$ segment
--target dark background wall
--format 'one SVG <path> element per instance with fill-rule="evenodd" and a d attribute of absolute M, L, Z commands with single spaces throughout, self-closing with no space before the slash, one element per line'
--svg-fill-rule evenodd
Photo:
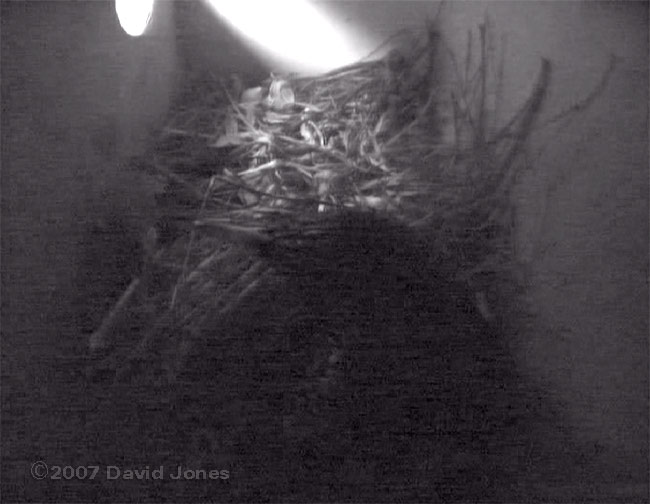
<path fill-rule="evenodd" d="M 520 363 L 567 402 L 575 433 L 597 445 L 623 450 L 624 458 L 608 454 L 614 465 L 624 463 L 632 467 L 647 467 L 648 392 L 648 4 L 639 2 L 491 2 L 451 4 L 447 17 L 448 37 L 457 48 L 462 47 L 464 31 L 488 14 L 497 32 L 506 37 L 505 77 L 503 114 L 505 118 L 522 103 L 533 84 L 541 57 L 549 58 L 554 66 L 550 91 L 541 122 L 582 100 L 597 86 L 613 55 L 617 63 L 608 83 L 591 106 L 560 130 L 551 128 L 537 132 L 530 153 L 531 170 L 521 179 L 518 248 L 521 262 L 529 268 L 529 295 L 541 318 L 533 330 L 520 336 Z"/>
<path fill-rule="evenodd" d="M 122 33 L 110 2 L 2 2 L 2 131 L 3 317 L 4 349 L 15 348 L 16 341 L 31 345 L 30 353 L 47 354 L 61 337 L 47 321 L 68 314 L 66 303 L 80 254 L 77 244 L 84 230 L 92 221 L 114 214 L 145 215 L 149 204 L 139 175 L 123 166 L 122 159 L 145 148 L 148 133 L 164 114 L 175 83 L 176 62 L 175 43 L 169 12 L 160 12 L 156 19 L 156 40 L 132 40 Z"/>
<path fill-rule="evenodd" d="M 537 134 L 532 152 L 546 145 L 520 189 L 519 243 L 520 259 L 528 268 L 529 295 L 540 316 L 540 325 L 520 336 L 519 357 L 522 367 L 568 403 L 572 430 L 596 445 L 600 457 L 618 467 L 647 468 L 648 384 L 648 13 L 647 3 L 568 2 L 459 2 L 443 9 L 443 30 L 453 50 L 463 53 L 467 30 L 476 28 L 487 10 L 498 33 L 507 35 L 503 119 L 518 108 L 530 92 L 542 55 L 553 62 L 552 90 L 544 113 L 550 117 L 585 96 L 595 86 L 613 53 L 619 62 L 600 98 L 557 136 L 551 130 Z M 151 187 L 122 161 L 145 150 L 151 133 L 160 124 L 184 74 L 208 70 L 225 76 L 234 70 L 254 78 L 265 73 L 260 61 L 197 2 L 159 2 L 150 36 L 132 40 L 120 30 L 111 2 L 30 2 L 2 2 L 2 344 L 3 408 L 25 408 L 32 419 L 11 424 L 3 431 L 3 447 L 12 432 L 16 449 L 54 455 L 57 450 L 39 435 L 47 409 L 32 408 L 53 394 L 54 357 L 79 355 L 87 342 L 74 323 L 76 291 L 88 282 L 80 269 L 88 227 L 117 215 L 129 233 L 123 243 L 113 243 L 115 257 L 137 244 L 137 237 L 151 210 Z M 398 28 L 420 23 L 424 15 L 436 15 L 437 2 L 323 2 L 347 29 L 362 32 L 368 50 Z"/>
<path fill-rule="evenodd" d="M 25 497 L 31 487 L 25 460 L 63 455 L 83 419 L 62 413 L 72 401 L 67 398 L 84 394 L 71 384 L 80 382 L 68 364 L 82 354 L 87 338 L 81 331 L 82 318 L 91 315 L 91 305 L 82 300 L 99 291 L 99 277 L 83 266 L 92 257 L 105 257 L 109 270 L 123 277 L 128 274 L 120 266 L 138 247 L 138 217 L 150 212 L 150 197 L 140 176 L 120 161 L 144 148 L 149 131 L 163 116 L 175 84 L 177 57 L 170 9 L 164 2 L 156 17 L 156 40 L 131 40 L 120 29 L 111 2 L 2 2 L 1 90 L 2 94 L 2 400 L 3 500 Z M 88 247 L 94 226 L 124 230 L 123 236 L 98 240 L 94 249 Z"/>
<path fill-rule="evenodd" d="M 125 161 L 147 150 L 152 132 L 160 128 L 185 73 L 196 68 L 194 32 L 176 34 L 174 16 L 189 16 L 200 24 L 207 13 L 192 14 L 196 2 L 158 2 L 147 36 L 134 39 L 122 32 L 111 1 L 19 1 L 1 3 L 2 161 L 2 419 L 3 483 L 18 486 L 3 486 L 5 500 L 22 497 L 45 498 L 30 483 L 25 460 L 40 458 L 64 463 L 83 418 L 64 410 L 85 394 L 74 374 L 87 347 L 88 329 L 102 317 L 101 291 L 119 292 L 120 285 L 129 281 L 143 228 L 152 221 L 153 186 Z M 256 66 L 256 60 L 243 52 L 235 38 L 222 30 L 212 70 L 217 74 Z M 92 268 L 102 261 L 103 268 Z"/>

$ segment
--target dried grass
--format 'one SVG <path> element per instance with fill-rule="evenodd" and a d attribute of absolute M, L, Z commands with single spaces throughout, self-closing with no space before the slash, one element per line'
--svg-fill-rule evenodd
<path fill-rule="evenodd" d="M 382 58 L 370 59 L 317 76 L 273 75 L 259 86 L 245 90 L 236 75 L 227 83 L 213 78 L 176 106 L 153 151 L 139 163 L 152 176 L 167 182 L 166 193 L 158 195 L 161 220 L 146 236 L 147 258 L 138 300 L 127 292 L 93 337 L 92 348 L 105 348 L 127 304 L 137 311 L 201 331 L 208 312 L 228 313 L 269 272 L 261 265 L 251 273 L 251 247 L 270 242 L 303 244 L 305 231 L 318 232 L 324 217 L 345 211 L 371 211 L 412 228 L 434 245 L 438 267 L 477 292 L 487 319 L 496 307 L 486 307 L 484 293 L 515 279 L 518 272 L 513 250 L 513 203 L 510 195 L 523 168 L 527 144 L 543 105 L 551 75 L 551 63 L 544 59 L 528 100 L 504 126 L 495 130 L 494 106 L 488 106 L 489 99 L 499 104 L 504 62 L 494 52 L 493 34 L 487 21 L 479 27 L 478 58 L 474 53 L 474 35 L 469 31 L 466 58 L 460 63 L 445 44 L 432 21 L 415 33 L 398 32 L 385 44 L 392 49 Z M 545 121 L 543 126 L 560 125 L 589 106 L 602 90 L 614 68 L 613 60 L 602 81 L 585 100 Z M 453 74 L 453 86 L 439 76 Z"/>
<path fill-rule="evenodd" d="M 113 380 L 123 383 L 139 372 L 138 383 L 173 385 L 178 402 L 198 391 L 184 389 L 201 383 L 225 423 L 221 428 L 245 437 L 247 423 L 266 418 L 260 411 L 281 414 L 281 427 L 294 448 L 310 437 L 330 436 L 327 441 L 312 438 L 313 446 L 325 453 L 335 437 L 346 447 L 347 435 L 321 426 L 339 413 L 327 406 L 333 396 L 347 393 L 341 384 L 342 364 L 355 351 L 350 343 L 350 315 L 339 309 L 327 273 L 363 279 L 371 277 L 360 258 L 338 257 L 334 243 L 343 242 L 375 259 L 384 269 L 384 247 L 403 268 L 399 272 L 413 288 L 432 278 L 432 270 L 445 273 L 440 282 L 441 296 L 462 296 L 452 289 L 460 284 L 476 295 L 477 308 L 488 322 L 517 294 L 517 265 L 512 248 L 513 188 L 525 164 L 522 160 L 541 111 L 551 78 L 551 62 L 544 60 L 527 102 L 498 130 L 486 101 L 490 86 L 501 89 L 502 65 L 490 50 L 488 25 L 479 26 L 479 64 L 472 65 L 473 37 L 468 35 L 468 58 L 460 65 L 431 23 L 418 34 L 394 36 L 392 50 L 383 58 L 365 61 L 318 76 L 273 75 L 259 86 L 245 90 L 236 77 L 227 84 L 214 79 L 195 100 L 199 105 L 177 107 L 150 157 L 141 162 L 151 175 L 165 180 L 168 190 L 159 197 L 161 219 L 145 238 L 147 253 L 144 271 L 93 336 L 93 350 L 107 352 L 103 365 L 115 370 Z M 375 300 L 379 330 L 403 334 L 423 311 L 416 293 L 396 293 L 392 301 Z M 248 402 L 241 395 L 220 397 L 219 376 L 238 383 L 239 390 L 259 390 L 255 372 L 242 363 L 243 355 L 268 361 L 265 396 Z M 601 85 L 583 103 L 554 117 L 544 125 L 555 124 L 583 110 L 600 91 Z M 189 425 L 202 414 L 206 404 L 200 401 L 177 414 Z M 220 359 L 207 370 L 195 369 L 208 348 L 218 348 Z M 308 272 L 312 299 L 302 299 L 296 272 Z M 291 389 L 291 404 L 277 405 L 272 401 L 284 389 Z M 456 79 L 451 87 L 439 78 L 448 63 Z M 285 334 L 312 333 L 308 341 L 293 342 Z M 200 371 L 215 374 L 207 381 L 190 377 Z M 143 320 L 136 332 L 125 320 Z M 322 329 L 318 316 L 328 317 L 328 328 Z M 416 348 L 401 348 L 405 360 Z M 396 300 L 406 303 L 397 310 L 389 303 Z M 485 295 L 496 292 L 497 307 Z M 362 292 L 353 306 L 361 306 Z M 266 332 L 271 322 L 278 329 Z"/>

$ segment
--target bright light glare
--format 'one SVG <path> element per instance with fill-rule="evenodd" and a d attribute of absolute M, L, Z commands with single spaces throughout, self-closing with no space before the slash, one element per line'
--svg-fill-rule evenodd
<path fill-rule="evenodd" d="M 294 66 L 293 70 L 326 71 L 355 62 L 359 59 L 359 55 L 342 31 L 334 26 L 312 5 L 305 0 L 206 0 L 214 9 L 248 37 L 276 57 Z"/>
<path fill-rule="evenodd" d="M 153 12 L 154 0 L 115 0 L 115 8 L 120 24 L 126 33 L 135 37 L 142 35 L 145 31 L 150 21 Z"/>

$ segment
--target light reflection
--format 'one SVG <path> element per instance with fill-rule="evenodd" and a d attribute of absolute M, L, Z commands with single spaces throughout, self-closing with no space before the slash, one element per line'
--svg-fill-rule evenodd
<path fill-rule="evenodd" d="M 355 62 L 362 56 L 347 35 L 313 5 L 304 0 L 205 0 L 213 9 L 270 56 L 292 66 L 292 71 L 326 71 Z"/>
<path fill-rule="evenodd" d="M 127 34 L 136 37 L 142 35 L 145 31 L 151 19 L 154 6 L 154 0 L 115 0 L 115 9 L 121 26 Z"/>

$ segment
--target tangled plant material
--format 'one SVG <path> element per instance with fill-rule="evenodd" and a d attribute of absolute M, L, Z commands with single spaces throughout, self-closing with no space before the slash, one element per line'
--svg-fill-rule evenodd
<path fill-rule="evenodd" d="M 301 233 L 317 233 L 324 216 L 350 210 L 377 212 L 412 228 L 426 238 L 439 269 L 476 290 L 484 316 L 491 319 L 495 306 L 486 306 L 484 293 L 500 283 L 513 283 L 517 268 L 513 250 L 513 205 L 511 194 L 519 172 L 524 169 L 527 142 L 539 116 L 550 81 L 552 64 L 544 59 L 529 99 L 505 125 L 496 130 L 490 99 L 498 103 L 504 64 L 494 53 L 493 35 L 487 18 L 479 27 L 478 59 L 473 54 L 474 36 L 469 32 L 466 59 L 461 64 L 446 46 L 433 21 L 417 33 L 398 33 L 389 40 L 391 48 L 383 58 L 370 59 L 317 76 L 273 75 L 256 87 L 245 89 L 240 77 L 233 76 L 228 83 L 207 80 L 188 108 L 187 101 L 176 107 L 151 156 L 137 161 L 141 168 L 168 184 L 164 193 L 157 195 L 161 218 L 145 237 L 146 263 L 139 300 L 133 300 L 134 289 L 129 289 L 93 337 L 92 348 L 105 348 L 123 311 L 133 310 L 201 332 L 205 312 L 214 309 L 213 302 L 226 314 L 269 274 L 268 267 L 256 263 L 247 244 L 294 241 L 293 248 L 304 242 Z M 585 100 L 550 118 L 543 126 L 560 125 L 587 107 L 605 87 L 616 63 L 613 58 L 600 83 Z M 440 77 L 451 72 L 452 84 Z"/>
<path fill-rule="evenodd" d="M 331 407 L 359 376 L 381 377 L 369 369 L 364 337 L 376 332 L 394 340 L 396 369 L 425 353 L 432 342 L 399 340 L 432 317 L 464 317 L 476 327 L 475 308 L 458 308 L 475 294 L 482 318 L 492 320 L 495 306 L 488 306 L 484 292 L 513 282 L 512 190 L 550 82 L 552 64 L 544 59 L 528 101 L 501 129 L 495 129 L 486 102 L 488 76 L 503 75 L 487 46 L 490 34 L 486 24 L 480 26 L 480 55 L 475 69 L 471 63 L 471 35 L 467 59 L 462 70 L 432 23 L 414 37 L 399 38 L 384 58 L 362 62 L 318 76 L 274 75 L 257 87 L 246 89 L 237 77 L 227 84 L 213 81 L 202 105 L 179 111 L 171 119 L 150 159 L 141 160 L 142 167 L 166 182 L 167 190 L 158 196 L 161 218 L 145 239 L 147 254 L 143 275 L 128 290 L 94 336 L 93 345 L 114 384 L 137 382 L 172 388 L 170 401 L 183 402 L 197 382 L 226 422 L 217 428 L 234 432 L 232 446 L 215 446 L 209 453 L 230 452 L 246 433 L 246 422 L 254 422 L 256 411 L 274 411 L 279 423 L 268 426 L 282 432 L 298 460 L 304 442 L 316 450 L 328 450 L 323 436 L 334 439 L 348 420 L 335 420 L 340 408 Z M 218 375 L 254 394 L 264 382 L 269 397 L 244 400 L 243 392 L 211 390 Z M 449 63 L 458 80 L 451 86 L 440 78 Z M 180 423 L 190 425 L 200 413 L 187 406 Z M 479 338 L 481 330 L 469 328 L 466 336 Z M 488 353 L 470 358 L 500 361 Z M 338 444 L 352 450 L 352 440 L 345 438 Z M 346 286 L 360 285 L 338 293 L 341 278 Z M 324 417 L 332 419 L 325 431 L 319 423 Z M 435 344 L 459 344 L 441 337 Z M 126 320 L 142 321 L 136 331 Z M 367 366 L 361 376 L 349 369 Z M 215 423 L 199 428 L 213 433 Z M 405 380 L 427 380 L 422 376 L 409 376 Z M 555 116 L 558 121 L 570 115 L 570 111 Z M 431 305 L 443 311 L 431 314 Z M 462 359 L 458 366 L 472 367 Z M 353 469 L 344 465 L 341 475 Z"/>
<path fill-rule="evenodd" d="M 492 264 L 507 262 L 510 258 L 494 261 L 495 254 L 502 254 L 510 237 L 509 194 L 517 167 L 515 161 L 531 132 L 533 122 L 541 106 L 550 76 L 550 63 L 543 62 L 538 82 L 528 103 L 506 127 L 489 139 L 480 123 L 484 112 L 475 98 L 474 79 L 450 93 L 441 82 L 443 44 L 437 31 L 429 25 L 424 36 L 394 48 L 383 59 L 363 62 L 316 77 L 273 76 L 261 86 L 241 92 L 241 84 L 222 87 L 224 106 L 213 110 L 212 120 L 206 123 L 203 110 L 188 122 L 186 113 L 178 116 L 166 130 L 162 146 L 181 144 L 180 154 L 158 156 L 155 169 L 174 182 L 175 193 L 185 193 L 194 212 L 185 219 L 197 221 L 204 232 L 209 227 L 230 231 L 264 232 L 293 222 L 298 228 L 305 218 L 349 208 L 380 210 L 436 236 L 447 251 L 451 265 L 460 254 L 467 256 L 454 268 L 466 279 Z M 192 169 L 192 158 L 185 150 L 183 136 L 205 141 L 200 151 L 213 151 L 209 176 Z M 452 140 L 445 138 L 444 121 L 453 122 Z M 488 62 L 482 60 L 478 73 L 487 72 Z M 469 257 L 462 251 L 476 249 Z"/>

